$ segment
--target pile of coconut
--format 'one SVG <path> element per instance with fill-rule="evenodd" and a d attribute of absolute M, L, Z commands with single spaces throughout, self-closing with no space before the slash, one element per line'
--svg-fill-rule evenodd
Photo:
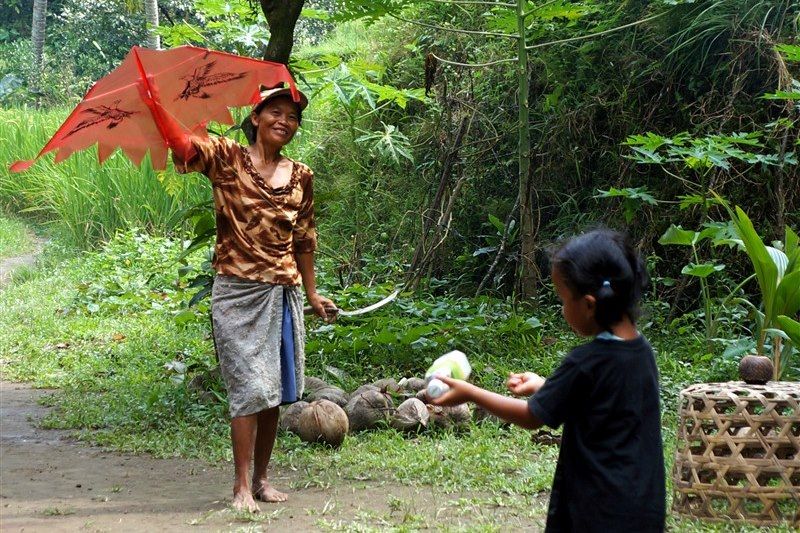
<path fill-rule="evenodd" d="M 418 432 L 430 427 L 453 428 L 464 427 L 469 424 L 472 414 L 467 404 L 451 407 L 444 407 L 428 404 L 425 392 L 426 381 L 420 378 L 384 379 L 360 387 L 349 394 L 340 388 L 329 384 L 318 378 L 306 376 L 304 399 L 281 409 L 280 429 L 297 434 L 303 441 L 324 443 L 334 446 L 340 445 L 347 433 L 376 429 L 389 426 L 405 432 Z"/>

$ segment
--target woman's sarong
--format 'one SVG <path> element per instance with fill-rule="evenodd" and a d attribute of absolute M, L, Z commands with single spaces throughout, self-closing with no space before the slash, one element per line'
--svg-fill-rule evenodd
<path fill-rule="evenodd" d="M 302 296 L 299 287 L 267 284 L 230 276 L 216 275 L 212 291 L 212 314 L 214 338 L 222 376 L 226 386 L 231 417 L 245 416 L 286 403 L 297 401 L 302 396 L 304 381 L 304 356 L 305 334 Z"/>

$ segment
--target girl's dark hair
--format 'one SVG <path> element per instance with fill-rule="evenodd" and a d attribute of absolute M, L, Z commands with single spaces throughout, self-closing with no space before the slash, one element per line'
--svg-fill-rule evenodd
<path fill-rule="evenodd" d="M 638 304 L 649 280 L 643 261 L 627 235 L 607 228 L 599 228 L 572 238 L 555 249 L 551 256 L 552 265 L 561 275 L 571 290 L 580 295 L 592 294 L 596 299 L 595 320 L 604 330 L 608 330 L 626 315 L 634 322 L 640 314 Z"/>

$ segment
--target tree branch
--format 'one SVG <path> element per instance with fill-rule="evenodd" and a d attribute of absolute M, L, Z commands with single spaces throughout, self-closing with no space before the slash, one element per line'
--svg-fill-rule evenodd
<path fill-rule="evenodd" d="M 519 206 L 519 196 L 517 196 L 515 203 L 508 215 L 505 221 L 503 233 L 500 245 L 497 250 L 495 257 L 489 269 L 480 283 L 475 294 L 477 297 L 481 293 L 488 283 L 505 251 L 508 241 L 510 223 Z"/>
<path fill-rule="evenodd" d="M 474 35 L 478 35 L 490 37 L 501 37 L 513 39 L 519 39 L 519 36 L 515 34 L 509 34 L 494 32 L 489 32 L 473 30 L 468 30 L 452 28 L 429 24 L 404 18 L 394 14 L 389 13 L 390 16 L 400 21 L 425 27 L 442 31 L 446 31 Z"/>
<path fill-rule="evenodd" d="M 586 35 L 542 43 L 526 47 L 526 50 L 531 50 L 551 45 L 567 43 L 592 38 L 611 33 L 657 19 L 667 13 L 667 11 L 665 11 L 656 15 L 627 24 L 610 29 Z"/>
<path fill-rule="evenodd" d="M 293 35 L 296 23 L 302 10 L 305 0 L 259 0 L 270 30 L 270 38 L 264 54 L 264 60 L 288 64 L 293 44 Z"/>
<path fill-rule="evenodd" d="M 476 68 L 489 66 L 501 63 L 510 62 L 516 62 L 518 58 L 512 58 L 502 59 L 494 61 L 483 63 L 462 63 L 444 59 L 432 53 L 431 54 L 436 60 L 440 62 L 457 66 L 468 67 Z"/>
<path fill-rule="evenodd" d="M 431 0 L 437 3 L 449 4 L 472 5 L 487 5 L 491 6 L 500 7 L 516 8 L 515 4 L 501 2 L 497 2 L 477 0 Z"/>

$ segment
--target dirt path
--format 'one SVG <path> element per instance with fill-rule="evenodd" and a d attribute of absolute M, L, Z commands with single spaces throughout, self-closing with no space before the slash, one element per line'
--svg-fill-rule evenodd
<path fill-rule="evenodd" d="M 291 488 L 291 502 L 274 505 L 261 504 L 262 514 L 249 518 L 228 511 L 232 465 L 212 466 L 198 462 L 179 459 L 162 460 L 143 455 L 128 455 L 110 452 L 69 439 L 66 432 L 40 429 L 35 424 L 48 411 L 37 402 L 47 391 L 32 389 L 27 385 L 2 381 L 0 387 L 0 527 L 4 531 L 233 531 L 314 531 L 336 529 L 347 525 L 380 528 L 412 523 L 414 529 L 427 529 L 446 524 L 455 527 L 490 523 L 511 530 L 536 530 L 534 523 L 504 508 L 463 509 L 459 499 L 477 496 L 473 494 L 440 494 L 427 487 L 411 487 L 390 483 L 344 481 L 333 486 L 304 488 L 306 479 L 302 474 L 290 471 L 277 471 L 274 475 L 278 487 Z"/>
<path fill-rule="evenodd" d="M 37 237 L 33 237 L 34 249 L 29 253 L 25 255 L 3 259 L 0 259 L 0 288 L 10 281 L 12 272 L 19 267 L 31 267 L 35 265 L 36 260 L 44 245 L 45 241 Z"/>

